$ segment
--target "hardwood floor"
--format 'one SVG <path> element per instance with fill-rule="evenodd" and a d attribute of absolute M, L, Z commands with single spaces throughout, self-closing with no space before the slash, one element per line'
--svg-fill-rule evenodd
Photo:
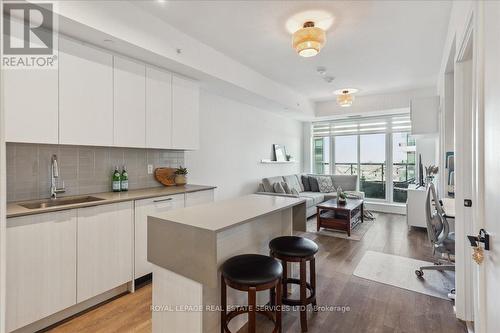
<path fill-rule="evenodd" d="M 404 216 L 385 214 L 377 214 L 377 219 L 360 242 L 309 233 L 304 234 L 318 243 L 320 248 L 317 258 L 318 305 L 329 305 L 343 307 L 349 307 L 349 311 L 336 311 L 312 313 L 308 315 L 309 333 L 339 332 L 385 332 L 425 332 L 442 333 L 466 332 L 465 325 L 454 317 L 452 302 L 363 279 L 352 275 L 357 265 L 367 250 L 377 251 L 424 260 L 431 260 L 431 249 L 424 230 L 407 230 Z M 107 332 L 151 332 L 151 285 L 147 285 L 134 293 L 123 296 L 62 324 L 49 331 L 55 333 L 72 332 Z M 297 312 L 286 312 L 283 317 L 283 333 L 301 332 Z M 259 332 L 269 332 L 267 321 L 261 321 L 259 327 Z M 239 333 L 247 332 L 244 327 Z M 314 219 L 307 224 L 316 223 Z"/>

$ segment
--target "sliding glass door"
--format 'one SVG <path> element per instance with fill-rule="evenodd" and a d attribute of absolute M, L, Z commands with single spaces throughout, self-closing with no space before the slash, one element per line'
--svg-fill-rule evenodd
<path fill-rule="evenodd" d="M 335 163 L 334 172 L 335 174 L 346 175 L 358 175 L 358 135 L 349 135 L 347 136 L 334 136 L 334 159 Z"/>
<path fill-rule="evenodd" d="M 386 175 L 387 171 L 386 160 L 386 134 L 382 133 L 380 134 L 368 134 L 359 136 L 360 144 L 359 154 L 360 156 L 360 190 L 366 193 L 365 194 L 366 198 L 379 199 L 386 199 Z"/>
<path fill-rule="evenodd" d="M 392 169 L 393 191 L 393 202 L 405 203 L 407 198 L 407 189 L 409 184 L 415 182 L 416 173 L 415 169 L 416 159 L 416 151 L 415 140 L 407 133 L 392 133 L 392 140 L 393 165 Z"/>

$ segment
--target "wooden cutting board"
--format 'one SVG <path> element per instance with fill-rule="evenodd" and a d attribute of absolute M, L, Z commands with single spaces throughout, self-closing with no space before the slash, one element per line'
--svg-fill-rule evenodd
<path fill-rule="evenodd" d="M 155 179 L 162 184 L 166 186 L 175 186 L 175 173 L 176 169 L 174 168 L 163 167 L 161 168 L 156 168 L 154 172 Z"/>

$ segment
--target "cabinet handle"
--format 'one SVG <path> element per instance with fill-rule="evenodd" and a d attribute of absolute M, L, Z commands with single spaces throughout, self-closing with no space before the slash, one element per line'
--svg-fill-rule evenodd
<path fill-rule="evenodd" d="M 165 198 L 167 199 L 162 199 L 152 201 L 155 203 L 169 201 L 173 200 L 173 198 Z"/>

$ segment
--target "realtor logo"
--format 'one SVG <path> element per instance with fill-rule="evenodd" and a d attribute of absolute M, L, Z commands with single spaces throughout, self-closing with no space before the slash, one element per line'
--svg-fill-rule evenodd
<path fill-rule="evenodd" d="M 55 35 L 55 18 L 53 10 L 53 3 L 42 2 L 44 3 L 31 2 L 3 1 L 3 8 L 4 18 L 3 22 L 2 67 L 7 68 L 56 68 L 57 64 L 57 55 L 55 51 L 56 47 L 55 43 L 57 39 Z"/>

